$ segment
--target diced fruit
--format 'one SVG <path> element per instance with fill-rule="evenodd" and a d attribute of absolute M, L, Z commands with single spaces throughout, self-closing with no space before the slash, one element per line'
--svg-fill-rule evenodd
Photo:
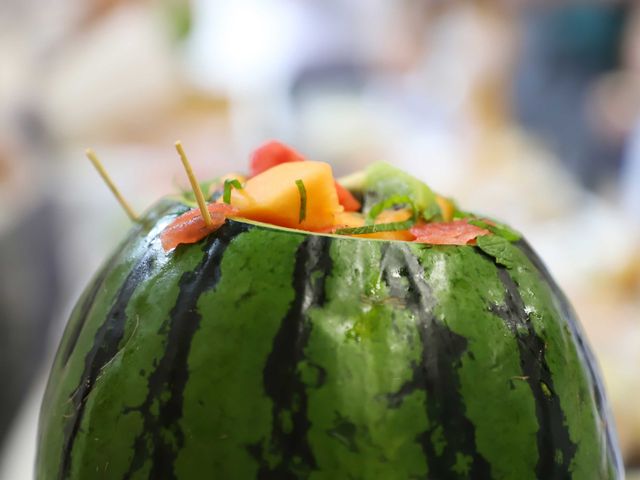
<path fill-rule="evenodd" d="M 343 206 L 345 211 L 350 212 L 355 212 L 361 210 L 361 204 L 353 195 L 350 191 L 345 188 L 336 181 L 335 186 L 338 197 L 339 203 Z"/>
<path fill-rule="evenodd" d="M 331 168 L 328 163 L 307 161 L 285 163 L 275 166 L 248 180 L 242 190 L 234 190 L 231 195 L 231 204 L 238 208 L 240 216 L 263 222 L 286 227 L 314 231 L 318 231 L 334 225 L 335 215 L 343 210 L 338 201 Z M 295 180 L 301 180 L 305 186 L 307 200 L 305 219 L 300 223 L 300 194 Z"/>
<path fill-rule="evenodd" d="M 236 208 L 226 204 L 215 203 L 207 205 L 212 221 L 212 226 L 207 226 L 198 208 L 193 209 L 176 218 L 161 234 L 161 242 L 165 251 L 172 250 L 180 244 L 186 244 L 195 243 L 216 230 L 225 223 L 227 217 L 237 215 L 238 212 Z"/>
<path fill-rule="evenodd" d="M 305 161 L 303 156 L 291 148 L 277 141 L 271 141 L 256 150 L 251 157 L 250 166 L 252 177 L 264 172 L 269 169 L 281 164 L 285 163 Z M 345 211 L 358 211 L 361 207 L 361 203 L 345 188 L 335 181 L 335 186 L 339 203 L 344 207 Z"/>
<path fill-rule="evenodd" d="M 281 164 L 291 162 L 304 161 L 304 157 L 293 149 L 277 141 L 271 141 L 256 149 L 253 153 L 250 160 L 250 171 L 252 177 L 260 174 L 271 168 Z"/>
<path fill-rule="evenodd" d="M 366 176 L 364 180 L 365 200 L 365 212 L 375 204 L 392 196 L 407 196 L 412 200 L 417 210 L 421 212 L 426 210 L 437 201 L 435 196 L 428 186 L 421 181 L 389 164 L 383 162 L 379 162 L 370 166 L 366 171 Z"/>
<path fill-rule="evenodd" d="M 335 218 L 335 228 L 346 228 L 359 227 L 365 224 L 365 218 L 363 214 L 356 212 L 351 212 L 345 211 L 337 214 Z"/>
<path fill-rule="evenodd" d="M 452 222 L 432 223 L 428 223 L 415 226 L 409 230 L 416 238 L 416 242 L 421 243 L 441 245 L 466 245 L 475 243 L 475 239 L 480 236 L 490 234 L 488 230 L 470 224 L 465 220 L 457 220 Z"/>
<path fill-rule="evenodd" d="M 374 222 L 377 224 L 385 224 L 390 223 L 403 222 L 407 220 L 411 217 L 412 213 L 409 209 L 402 209 L 400 210 L 386 210 L 380 213 Z M 411 234 L 409 230 L 397 230 L 399 231 L 381 232 L 370 234 L 362 235 L 359 237 L 368 238 L 373 238 L 391 240 L 413 241 L 415 237 Z"/>

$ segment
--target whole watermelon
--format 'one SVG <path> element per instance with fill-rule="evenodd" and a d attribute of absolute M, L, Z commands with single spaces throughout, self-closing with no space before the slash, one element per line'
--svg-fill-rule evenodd
<path fill-rule="evenodd" d="M 478 246 L 434 246 L 313 234 L 232 220 L 200 242 L 166 254 L 160 246 L 159 232 L 187 207 L 165 200 L 150 212 L 97 275 L 72 314 L 51 373 L 41 414 L 36 474 L 37 479 L 489 479 L 614 479 L 623 475 L 608 409 L 596 368 L 570 307 L 538 258 L 523 240 L 513 244 L 496 236 L 479 239 Z"/>

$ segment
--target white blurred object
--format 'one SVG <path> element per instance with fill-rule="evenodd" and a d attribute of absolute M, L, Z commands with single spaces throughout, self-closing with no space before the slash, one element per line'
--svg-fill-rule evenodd
<path fill-rule="evenodd" d="M 254 146 L 270 136 L 291 141 L 295 131 L 294 117 L 289 100 L 290 88 L 295 77 L 306 65 L 349 55 L 352 32 L 346 19 L 331 14 L 331 4 L 322 2 L 316 3 L 297 2 L 293 0 L 238 0 L 231 2 L 217 0 L 195 0 L 192 33 L 187 43 L 188 70 L 194 82 L 208 90 L 228 96 L 231 100 L 231 117 L 233 137 L 238 157 L 245 157 Z"/>
<path fill-rule="evenodd" d="M 621 176 L 622 202 L 623 209 L 627 212 L 630 218 L 640 227 L 640 119 L 639 119 L 628 141 L 624 159 L 624 164 Z"/>
<path fill-rule="evenodd" d="M 231 115 L 233 141 L 239 149 L 256 142 L 256 136 L 261 136 L 260 128 L 267 124 L 275 125 L 274 136 L 283 136 L 283 130 L 287 130 L 288 115 L 282 113 L 286 104 L 285 93 L 281 87 L 293 67 L 295 59 L 303 44 L 301 40 L 306 24 L 300 17 L 300 8 L 291 8 L 290 2 L 276 1 L 239 0 L 232 2 L 226 2 L 210 0 L 195 0 L 192 31 L 187 44 L 187 70 L 195 83 L 208 90 L 231 98 Z"/>
<path fill-rule="evenodd" d="M 616 310 L 620 318 L 614 318 L 616 327 L 613 334 L 604 332 L 604 336 L 612 337 L 611 341 L 605 342 L 593 335 L 591 337 L 592 342 L 599 348 L 599 360 L 603 371 L 609 398 L 616 418 L 617 428 L 622 448 L 626 447 L 628 451 L 622 454 L 631 454 L 640 448 L 640 440 L 637 435 L 640 430 L 640 410 L 636 401 L 640 395 L 640 382 L 638 382 L 638 365 L 640 365 L 640 325 L 637 321 L 639 305 L 634 305 L 628 312 L 618 306 Z"/>
<path fill-rule="evenodd" d="M 180 92 L 178 70 L 169 37 L 148 6 L 135 4 L 129 4 L 117 8 L 88 31 L 78 35 L 73 44 L 55 61 L 40 93 L 43 98 L 43 110 L 55 135 L 62 139 L 77 138 L 85 140 L 97 136 L 104 138 L 106 132 L 115 129 L 126 131 L 127 127 L 137 127 L 136 123 L 153 117 L 153 113 L 172 103 Z"/>
<path fill-rule="evenodd" d="M 368 45 L 359 44 L 365 30 L 371 38 L 372 26 L 379 25 L 385 1 L 379 0 L 366 4 L 337 1 L 317 2 L 298 2 L 294 0 L 239 0 L 232 2 L 217 0 L 194 0 L 193 29 L 187 44 L 188 71 L 195 82 L 205 89 L 228 96 L 231 101 L 231 118 L 233 143 L 238 157 L 246 157 L 253 147 L 270 137 L 279 138 L 294 144 L 299 130 L 291 100 L 291 89 L 296 78 L 306 69 L 352 61 L 359 58 Z"/>
<path fill-rule="evenodd" d="M 24 149 L 12 142 L 13 138 L 6 138 L 0 134 L 0 191 L 0 213 L 0 238 L 3 232 L 11 231 L 19 220 L 23 217 L 39 203 L 40 198 L 35 195 L 24 195 L 34 184 L 37 177 L 33 167 L 29 162 L 17 161 L 19 159 L 24 159 L 26 155 Z M 4 131 L 9 134 L 16 134 L 7 126 Z M 11 208 L 4 208 L 10 204 Z M 0 126 L 3 126 L 1 121 Z"/>
<path fill-rule="evenodd" d="M 36 450 L 36 443 L 39 414 L 46 378 L 42 374 L 36 381 L 15 419 L 13 428 L 6 437 L 4 445 L 0 444 L 0 479 L 7 480 L 32 480 L 34 476 L 34 469 Z"/>
<path fill-rule="evenodd" d="M 301 18 L 300 8 L 291 8 L 290 2 L 274 1 L 240 0 L 232 2 L 226 2 L 207 0 L 199 0 L 194 3 L 194 23 L 188 45 L 187 56 L 190 71 L 194 77 L 203 87 L 228 93 L 247 93 L 268 88 L 285 76 L 295 61 L 296 52 L 301 49 L 300 38 L 304 31 L 305 23 Z"/>

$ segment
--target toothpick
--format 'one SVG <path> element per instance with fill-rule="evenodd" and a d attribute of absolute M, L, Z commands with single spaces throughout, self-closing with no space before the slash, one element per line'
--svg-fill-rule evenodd
<path fill-rule="evenodd" d="M 95 153 L 92 149 L 88 148 L 85 152 L 87 157 L 91 162 L 120 204 L 128 216 L 133 222 L 137 222 L 139 219 L 129 204 L 124 198 L 113 182 L 100 161 Z"/>
<path fill-rule="evenodd" d="M 207 227 L 211 227 L 213 223 L 209 212 L 202 192 L 199 184 L 193 172 L 182 145 L 180 141 L 175 141 L 175 147 L 180 157 L 194 193 L 202 216 Z"/>

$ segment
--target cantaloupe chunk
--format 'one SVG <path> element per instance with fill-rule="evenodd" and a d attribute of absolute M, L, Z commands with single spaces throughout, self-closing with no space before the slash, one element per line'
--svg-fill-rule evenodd
<path fill-rule="evenodd" d="M 340 228 L 351 228 L 360 227 L 365 225 L 365 218 L 363 214 L 356 212 L 345 211 L 337 214 L 335 218 L 335 227 L 339 229 Z"/>
<path fill-rule="evenodd" d="M 248 180 L 242 190 L 232 190 L 231 204 L 240 210 L 239 216 L 258 221 L 286 227 L 314 231 L 325 229 L 335 224 L 335 215 L 343 210 L 338 201 L 331 166 L 323 162 L 304 161 L 279 164 Z M 299 221 L 301 199 L 299 190 L 296 184 L 297 179 L 302 181 L 306 191 L 306 215 L 303 221 Z"/>
<path fill-rule="evenodd" d="M 362 214 L 350 212 L 344 212 L 336 215 L 336 225 L 340 228 L 350 228 L 365 226 L 365 219 Z M 367 238 L 391 240 L 413 241 L 415 238 L 407 229 L 400 231 L 381 232 L 369 234 L 356 235 L 357 238 Z M 411 217 L 411 211 L 407 209 L 399 210 L 386 210 L 380 213 L 376 219 L 375 223 L 378 224 L 392 223 L 405 221 Z"/>

